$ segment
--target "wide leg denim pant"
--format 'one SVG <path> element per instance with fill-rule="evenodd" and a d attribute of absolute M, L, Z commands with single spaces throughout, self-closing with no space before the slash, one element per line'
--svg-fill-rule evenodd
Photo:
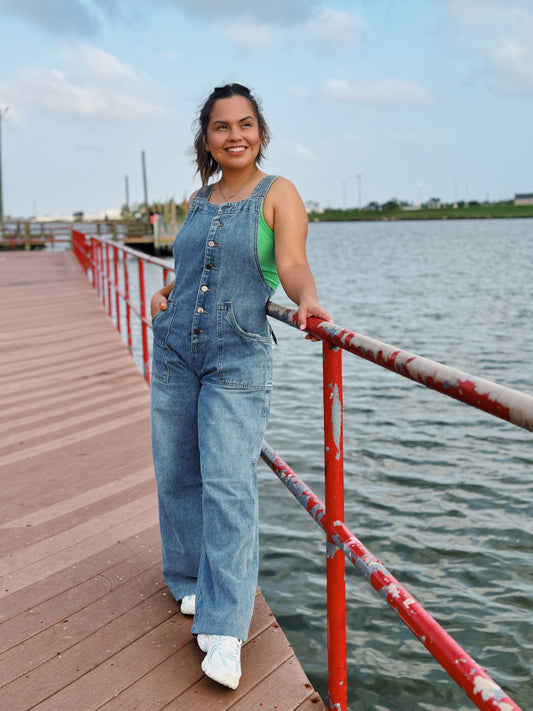
<path fill-rule="evenodd" d="M 270 392 L 265 390 L 239 390 L 221 386 L 216 382 L 202 381 L 184 365 L 174 364 L 175 372 L 171 384 L 152 379 L 152 432 L 154 457 L 156 463 L 164 577 L 175 599 L 191 594 L 197 595 L 193 633 L 224 634 L 246 640 L 252 614 L 258 573 L 258 525 L 256 464 L 260 451 L 270 403 Z"/>

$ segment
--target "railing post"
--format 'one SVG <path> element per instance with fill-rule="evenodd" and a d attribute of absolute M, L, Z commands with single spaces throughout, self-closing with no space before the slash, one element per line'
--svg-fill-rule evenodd
<path fill-rule="evenodd" d="M 93 238 L 94 252 L 94 263 L 95 267 L 96 287 L 98 295 L 101 300 L 104 305 L 105 303 L 102 288 L 101 258 L 102 247 L 102 243 Z"/>
<path fill-rule="evenodd" d="M 111 283 L 111 276 L 110 253 L 109 245 L 107 242 L 105 245 L 105 262 L 106 270 L 107 292 L 107 303 L 108 313 L 111 319 L 113 317 L 112 290 Z"/>
<path fill-rule="evenodd" d="M 325 488 L 326 519 L 329 525 L 344 524 L 343 412 L 342 389 L 342 350 L 323 341 L 323 390 L 324 412 Z M 347 711 L 346 612 L 345 577 L 345 558 L 343 553 L 327 535 L 327 603 L 328 681 L 329 709 L 340 711 Z"/>
<path fill-rule="evenodd" d="M 119 273 L 118 269 L 119 263 L 119 252 L 117 246 L 113 244 L 114 275 L 115 306 L 116 312 L 116 318 L 117 328 L 120 334 L 122 333 L 120 314 L 120 305 L 119 282 Z"/>
<path fill-rule="evenodd" d="M 147 319 L 146 304 L 145 289 L 144 266 L 144 262 L 141 260 L 138 261 L 139 275 L 139 288 L 140 294 L 141 316 L 142 343 L 144 372 L 144 376 L 148 383 L 150 382 L 149 363 L 149 355 L 147 329 Z"/>
<path fill-rule="evenodd" d="M 123 253 L 124 282 L 125 288 L 126 316 L 128 346 L 128 349 L 131 355 L 133 355 L 133 344 L 131 324 L 131 307 L 130 300 L 129 277 L 127 258 L 126 254 Z"/>

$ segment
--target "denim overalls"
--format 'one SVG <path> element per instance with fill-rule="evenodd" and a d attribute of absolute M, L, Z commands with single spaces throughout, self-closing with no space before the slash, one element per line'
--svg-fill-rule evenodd
<path fill-rule="evenodd" d="M 265 176 L 247 200 L 215 206 L 207 202 L 213 186 L 199 192 L 191 203 L 187 218 L 174 243 L 176 275 L 167 310 L 158 312 L 153 321 L 153 361 L 151 391 L 152 447 L 157 480 L 164 577 L 175 599 L 196 593 L 196 611 L 192 632 L 228 635 L 246 640 L 253 609 L 258 569 L 258 514 L 256 468 L 269 412 L 272 380 L 272 334 L 264 309 L 273 292 L 264 279 L 257 252 L 258 225 L 263 199 L 276 176 Z"/>

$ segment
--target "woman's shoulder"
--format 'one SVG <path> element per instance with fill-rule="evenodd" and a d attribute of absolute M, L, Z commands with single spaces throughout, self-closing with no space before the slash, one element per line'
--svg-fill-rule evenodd
<path fill-rule="evenodd" d="M 273 178 L 272 187 L 283 188 L 291 187 L 296 190 L 296 188 L 293 182 L 283 176 L 274 174 L 266 177 Z"/>
<path fill-rule="evenodd" d="M 264 216 L 269 226 L 273 228 L 276 221 L 276 216 L 282 217 L 288 214 L 294 214 L 305 213 L 305 208 L 301 197 L 296 187 L 292 181 L 282 176 L 278 176 L 271 185 L 264 202 L 263 208 Z"/>
<path fill-rule="evenodd" d="M 268 200 L 277 203 L 280 201 L 292 201 L 301 199 L 298 191 L 294 183 L 290 180 L 282 176 L 276 176 L 270 187 L 267 197 Z"/>

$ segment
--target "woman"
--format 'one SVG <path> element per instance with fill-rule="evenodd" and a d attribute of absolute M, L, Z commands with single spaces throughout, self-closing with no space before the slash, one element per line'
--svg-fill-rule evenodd
<path fill-rule="evenodd" d="M 174 241 L 175 281 L 154 294 L 151 304 L 154 340 L 152 380 L 152 444 L 158 490 L 164 578 L 184 614 L 195 614 L 192 630 L 206 656 L 201 667 L 207 675 L 222 684 L 236 689 L 241 675 L 240 648 L 248 634 L 257 583 L 258 563 L 258 515 L 255 465 L 259 456 L 270 405 L 272 337 L 264 307 L 281 281 L 288 296 L 298 305 L 298 324 L 304 330 L 308 316 L 331 320 L 327 311 L 320 305 L 306 255 L 307 215 L 300 196 L 290 181 L 263 173 L 259 167 L 270 133 L 258 104 L 247 88 L 233 83 L 214 90 L 201 110 L 195 144 L 198 169 L 203 187 L 193 196 L 186 220 Z M 218 181 L 208 186 L 208 179 L 219 172 Z"/>

